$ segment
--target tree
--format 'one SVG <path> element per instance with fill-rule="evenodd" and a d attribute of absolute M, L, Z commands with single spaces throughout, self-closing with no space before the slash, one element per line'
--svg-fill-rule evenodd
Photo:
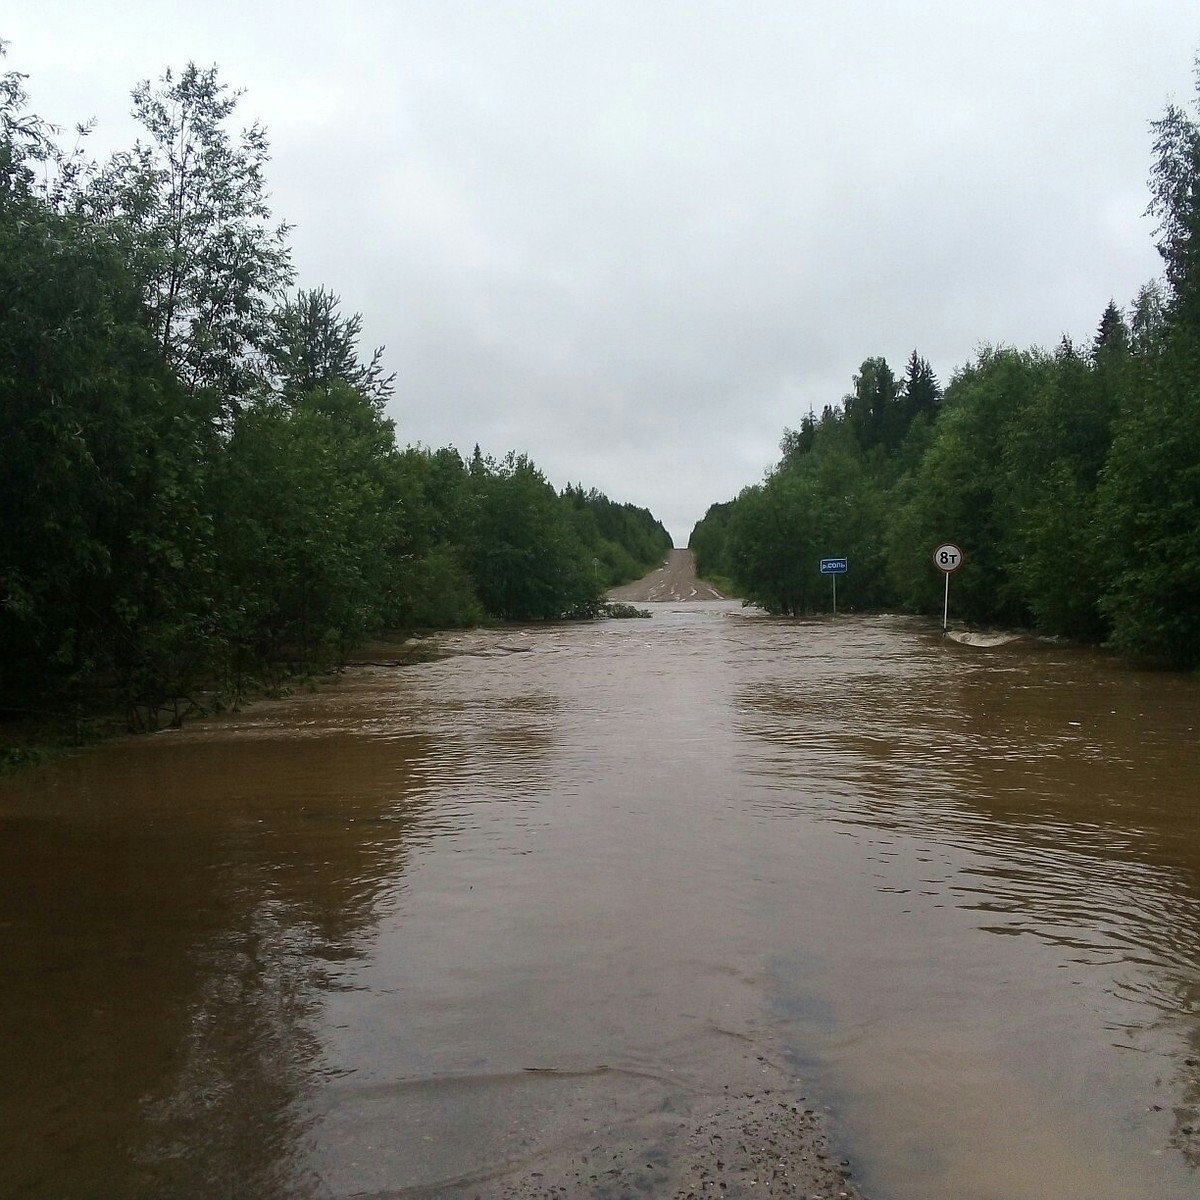
<path fill-rule="evenodd" d="M 214 419 L 227 424 L 260 383 L 265 370 L 261 356 L 271 329 L 271 313 L 292 275 L 285 225 L 272 225 L 263 170 L 269 158 L 266 132 L 256 123 L 234 138 L 225 127 L 241 96 L 219 81 L 216 67 L 201 69 L 191 62 L 177 77 L 168 69 L 156 86 L 145 80 L 133 91 L 134 114 L 150 137 L 130 151 L 116 154 L 89 186 L 83 200 L 89 215 L 112 226 L 126 238 L 128 257 L 141 288 L 151 330 L 160 351 L 190 392 L 206 397 Z"/>
<path fill-rule="evenodd" d="M 729 556 L 730 546 L 728 533 L 730 520 L 736 505 L 736 501 L 711 504 L 702 519 L 694 526 L 689 538 L 688 547 L 694 554 L 697 573 L 701 578 L 731 580 L 733 573 Z"/>
<path fill-rule="evenodd" d="M 67 207 L 82 164 L 54 146 L 54 128 L 26 111 L 21 75 L 0 76 L 0 341 L 0 695 L 10 708 L 76 693 L 101 675 L 115 685 L 120 699 L 134 707 L 151 694 L 186 691 L 193 665 L 206 654 L 206 565 L 209 540 L 198 475 L 197 428 L 192 408 L 146 332 L 146 315 L 119 236 Z"/>
<path fill-rule="evenodd" d="M 923 416 L 932 417 L 936 412 L 941 401 L 942 393 L 938 380 L 930 364 L 914 349 L 906 366 L 905 376 L 901 384 L 901 408 L 905 433 L 917 418 Z"/>
<path fill-rule="evenodd" d="M 1200 667 L 1200 562 L 1195 531 L 1200 525 L 1200 454 L 1194 433 L 1200 422 L 1200 123 L 1173 104 L 1152 126 L 1155 136 L 1149 212 L 1158 219 L 1157 245 L 1165 265 L 1167 295 L 1153 283 L 1141 291 L 1130 323 L 1134 354 L 1123 365 L 1117 355 L 1122 402 L 1097 497 L 1106 579 L 1099 607 L 1110 622 L 1112 644 L 1127 652 L 1177 666 Z M 1197 61 L 1197 98 L 1200 103 L 1200 57 Z"/>
<path fill-rule="evenodd" d="M 1166 278 L 1171 294 L 1171 307 L 1176 319 L 1195 334 L 1200 332 L 1200 125 L 1182 108 L 1172 103 L 1160 119 L 1150 124 L 1155 136 L 1148 214 L 1157 219 L 1157 246 L 1164 261 Z M 1196 62 L 1197 97 L 1195 102 L 1200 109 L 1200 59 L 1198 55 Z"/>
<path fill-rule="evenodd" d="M 1094 338 L 1092 348 L 1093 358 L 1097 359 L 1107 353 L 1128 353 L 1131 345 L 1131 337 L 1130 330 L 1120 309 L 1111 298 L 1103 313 Z"/>
<path fill-rule="evenodd" d="M 672 546 L 670 535 L 648 510 L 628 503 L 619 505 L 595 489 L 585 490 L 582 485 L 567 485 L 561 498 L 585 555 L 591 559 L 600 580 L 609 587 L 637 578 L 661 562 Z"/>
<path fill-rule="evenodd" d="M 1158 281 L 1151 281 L 1140 289 L 1134 303 L 1130 319 L 1130 333 L 1132 348 L 1138 355 L 1151 355 L 1158 352 L 1165 343 L 1169 329 L 1168 302 Z"/>
<path fill-rule="evenodd" d="M 866 451 L 880 444 L 890 451 L 898 446 L 904 432 L 899 403 L 900 390 L 898 382 L 885 359 L 874 357 L 864 360 L 854 380 L 854 392 L 844 398 L 846 418 L 861 448 Z"/>
<path fill-rule="evenodd" d="M 1012 503 L 1010 571 L 1040 630 L 1092 641 L 1103 640 L 1107 628 L 1098 607 L 1102 583 L 1096 514 L 1096 489 L 1111 443 L 1111 429 L 1119 401 L 1116 386 L 1122 375 L 1120 327 L 1109 322 L 1107 343 L 1091 363 L 1075 353 L 1058 355 L 1042 367 L 1003 450 L 1004 473 Z"/>
<path fill-rule="evenodd" d="M 121 247 L 104 230 L 51 210 L 43 201 L 28 195 L 20 207 L 6 202 L 0 217 L 0 432 L 0 691 L 31 697 L 50 695 L 104 673 L 115 679 L 126 704 L 139 705 L 147 694 L 181 693 L 205 647 L 207 524 L 204 516 L 195 410 L 150 341 L 136 284 L 127 271 Z"/>
<path fill-rule="evenodd" d="M 472 515 L 468 537 L 468 560 L 482 602 L 489 613 L 506 620 L 542 620 L 592 610 L 599 602 L 599 588 L 586 554 L 553 487 L 525 455 L 510 454 L 499 464 L 476 453 L 468 473 L 472 497 Z"/>
<path fill-rule="evenodd" d="M 300 290 L 294 298 L 286 299 L 273 313 L 273 327 L 267 339 L 267 351 L 281 394 L 290 399 L 305 395 L 315 389 L 328 389 L 338 380 L 355 388 L 380 409 L 394 392 L 395 374 L 385 374 L 382 363 L 383 347 L 376 347 L 369 362 L 364 364 L 359 360 L 358 347 L 362 322 L 360 313 L 345 317 L 339 313 L 340 298 L 323 288 Z"/>
<path fill-rule="evenodd" d="M 37 116 L 26 111 L 28 97 L 23 85 L 25 74 L 8 70 L 0 75 L 0 209 L 9 209 L 16 203 L 25 203 L 34 193 L 34 175 L 31 163 L 48 161 L 58 155 L 54 140 L 55 128 Z M 0 39 L 0 59 L 6 55 L 8 43 Z"/>
<path fill-rule="evenodd" d="M 727 554 L 735 583 L 746 599 L 773 613 L 794 615 L 805 610 L 809 597 L 803 563 L 817 553 L 811 537 L 810 523 L 811 507 L 798 481 L 790 478 L 785 482 L 777 476 L 762 484 L 746 488 L 738 495 L 729 518 Z"/>
<path fill-rule="evenodd" d="M 1099 607 L 1111 623 L 1111 643 L 1124 652 L 1180 667 L 1200 668 L 1200 544 L 1195 533 L 1200 526 L 1200 449 L 1195 438 L 1200 422 L 1200 356 L 1193 338 L 1175 335 L 1161 353 L 1138 361 L 1123 411 L 1116 420 L 1112 447 L 1097 496 L 1102 548 L 1105 558 L 1105 584 Z"/>
<path fill-rule="evenodd" d="M 1027 623 L 1030 613 L 1011 571 L 1017 553 L 1020 504 L 1006 455 L 1049 361 L 1044 354 L 1003 348 L 983 349 L 975 362 L 957 372 L 946 394 L 930 445 L 917 466 L 899 485 L 888 523 L 888 569 L 903 604 L 918 611 L 934 609 L 939 595 L 938 581 L 928 555 L 939 542 L 952 541 L 963 547 L 968 561 L 956 583 L 959 611 L 969 619 L 1014 625 Z"/>
<path fill-rule="evenodd" d="M 394 606 L 388 621 L 402 629 L 468 626 L 479 623 L 485 617 L 467 561 L 471 501 L 466 467 L 457 451 L 449 447 L 433 451 L 418 447 L 409 447 L 393 456 L 385 504 L 396 516 Z"/>
<path fill-rule="evenodd" d="M 804 455 L 810 453 L 814 448 L 819 428 L 814 414 L 811 410 L 801 420 L 798 431 L 785 426 L 785 428 L 780 444 L 781 464 L 786 464 L 797 460 Z"/>
<path fill-rule="evenodd" d="M 337 380 L 327 390 L 315 389 L 292 405 L 267 400 L 245 410 L 239 418 L 220 467 L 220 488 L 215 509 L 224 589 L 221 609 L 230 643 L 243 651 L 239 671 L 281 659 L 301 668 L 341 664 L 348 647 L 382 626 L 390 615 L 400 561 L 397 544 L 403 512 L 390 502 L 393 429 L 359 391 Z"/>
<path fill-rule="evenodd" d="M 847 556 L 853 566 L 838 594 L 847 606 L 868 606 L 885 602 L 888 594 L 882 559 L 883 527 L 882 494 L 847 423 L 827 413 L 805 452 L 785 435 L 782 459 L 761 485 L 745 489 L 731 505 L 713 507 L 691 535 L 701 568 L 711 573 L 715 566 L 748 599 L 775 613 L 797 615 L 829 607 L 832 597 L 818 569 L 822 557 Z"/>

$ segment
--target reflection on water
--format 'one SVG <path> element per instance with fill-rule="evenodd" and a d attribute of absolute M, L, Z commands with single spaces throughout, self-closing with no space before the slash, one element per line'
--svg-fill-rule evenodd
<path fill-rule="evenodd" d="M 716 603 L 657 607 L 653 620 L 446 636 L 446 659 L 406 669 L 365 669 L 338 686 L 204 726 L 111 745 L 0 785 L 0 1050 L 10 1070 L 0 1104 L 0 1141 L 12 1194 L 31 1196 L 216 1196 L 493 1195 L 558 1156 L 628 1145 L 650 1163 L 665 1163 L 705 1099 L 793 1070 L 834 1110 L 836 1132 L 879 1197 L 1014 1200 L 1196 1195 L 1200 1185 L 1200 691 L 1195 680 L 1137 673 L 1095 654 L 1026 642 L 987 651 L 952 645 L 907 619 L 781 622 Z"/>
<path fill-rule="evenodd" d="M 949 1147 L 936 1151 L 947 1180 L 969 1195 L 1071 1194 L 1122 1195 L 1119 1177 L 1129 1167 L 1128 1194 L 1191 1195 L 1198 1183 L 1187 1175 L 1156 1186 L 1136 1174 L 1168 1144 L 1194 1168 L 1200 1161 L 1200 810 L 1199 695 L 1194 680 L 1135 673 L 1089 653 L 1036 645 L 983 653 L 928 640 L 925 654 L 878 643 L 869 624 L 837 639 L 840 679 L 796 669 L 805 651 L 787 653 L 746 681 L 740 696 L 744 729 L 771 747 L 769 760 L 747 763 L 773 793 L 800 785 L 806 811 L 852 835 L 879 893 L 895 897 L 896 912 L 923 928 L 902 947 L 936 982 L 914 980 L 893 965 L 886 1013 L 894 1034 L 906 1006 L 921 1010 L 925 1034 L 905 1033 L 907 1055 L 918 1045 L 932 1062 L 966 1016 L 972 1038 L 999 1033 L 999 1067 L 1035 1079 L 1045 1098 L 1018 1092 L 1028 1109 L 1047 1102 L 1117 1126 L 1126 1140 L 1121 1163 L 1106 1149 L 1099 1173 L 1058 1147 L 1052 1152 L 1062 1178 L 1039 1161 L 1022 1184 L 1014 1184 L 1015 1159 L 1029 1157 L 1016 1136 L 985 1187 L 978 1162 L 948 1165 Z M 957 1098 L 959 1123 L 974 1106 L 983 1144 L 996 1139 L 994 1064 L 975 1098 L 934 1071 L 937 1086 Z M 1014 950 L 978 940 L 990 962 L 972 964 L 960 935 L 968 913 L 970 933 L 1035 940 L 1039 946 Z M 850 1070 L 869 1071 L 887 1037 L 845 1054 Z M 955 1050 L 943 1071 L 959 1074 L 972 1059 Z M 863 1119 L 887 1121 L 887 1112 L 863 1099 Z M 976 973 L 965 989 L 948 971 L 969 969 Z M 913 1189 L 928 1166 L 910 1163 Z M 830 641 L 829 629 L 814 628 L 817 647 Z M 898 1140 L 889 1149 L 902 1162 L 905 1149 Z M 905 1174 L 880 1170 L 881 1181 Z M 1135 1161 L 1137 1142 L 1148 1159 Z"/>
<path fill-rule="evenodd" d="M 321 1059 L 316 1022 L 325 992 L 343 986 L 364 933 L 389 899 L 421 811 L 407 796 L 408 763 L 422 751 L 418 740 L 365 742 L 340 733 L 281 725 L 278 709 L 258 726 L 230 722 L 103 747 L 58 767 L 5 782 L 0 820 L 0 964 L 0 1038 L 7 1085 L 0 1093 L 5 1194 L 28 1196 L 294 1196 L 304 1191 L 305 1169 L 296 1157 L 308 1120 L 300 1101 Z"/>

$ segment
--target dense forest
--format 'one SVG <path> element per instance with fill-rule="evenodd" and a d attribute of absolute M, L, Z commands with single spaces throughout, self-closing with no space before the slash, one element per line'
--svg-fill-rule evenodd
<path fill-rule="evenodd" d="M 58 130 L 30 112 L 21 74 L 0 75 L 0 716 L 83 711 L 113 703 L 138 726 L 176 718 L 205 697 L 226 702 L 290 673 L 338 667 L 350 647 L 379 630 L 595 615 L 607 587 L 644 573 L 670 550 L 670 537 L 649 512 L 574 485 L 559 493 L 528 458 L 399 446 L 384 408 L 395 387 L 379 352 L 359 356 L 360 319 L 324 288 L 296 289 L 285 225 L 275 223 L 266 200 L 267 139 L 261 126 L 230 130 L 238 98 L 211 70 L 191 66 L 134 90 L 134 112 L 144 132 L 134 147 L 97 164 L 84 157 L 86 127 L 73 151 L 61 148 Z"/>
<path fill-rule="evenodd" d="M 1086 346 L 1065 337 L 1055 350 L 985 347 L 942 388 L 929 364 L 915 350 L 900 377 L 881 357 L 864 361 L 847 396 L 783 434 L 780 459 L 761 482 L 710 508 L 689 539 L 700 572 L 775 613 L 796 614 L 830 607 L 830 581 L 818 572 L 821 557 L 848 556 L 849 571 L 838 584 L 838 605 L 941 613 L 943 578 L 931 559 L 934 547 L 949 540 L 964 549 L 965 565 L 952 582 L 952 612 L 970 622 L 1028 628 L 1116 648 L 1139 659 L 1189 669 L 1200 667 L 1200 123 L 1175 105 L 1151 125 L 1154 137 L 1148 212 L 1155 218 L 1165 277 L 1144 287 L 1127 313 L 1110 301 Z"/>

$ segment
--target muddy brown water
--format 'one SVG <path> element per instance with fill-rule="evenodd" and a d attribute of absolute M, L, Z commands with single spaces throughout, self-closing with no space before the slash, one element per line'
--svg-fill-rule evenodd
<path fill-rule="evenodd" d="M 114 742 L 0 785 L 0 1194 L 37 1197 L 513 1195 L 560 1164 L 627 1150 L 645 1170 L 644 1195 L 696 1112 L 758 1077 L 823 1112 L 862 1189 L 879 1200 L 1066 1200 L 1200 1196 L 1200 688 L 1194 679 L 1137 672 L 1092 652 L 1026 642 L 985 650 L 947 644 L 927 624 L 896 617 L 785 622 L 716 602 L 655 605 L 653 619 L 445 636 L 442 661 L 357 670 L 338 685 L 174 732 Z"/>

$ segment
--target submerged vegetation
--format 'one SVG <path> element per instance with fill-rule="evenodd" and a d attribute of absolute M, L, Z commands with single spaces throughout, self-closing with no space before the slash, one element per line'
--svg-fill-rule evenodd
<path fill-rule="evenodd" d="M 649 619 L 652 614 L 648 609 L 638 608 L 636 606 L 620 602 L 610 601 L 602 606 L 602 615 L 614 619 Z"/>
<path fill-rule="evenodd" d="M 1089 345 L 1077 346 L 1066 336 L 1054 352 L 985 347 L 942 388 L 929 365 L 915 350 L 901 378 L 879 357 L 864 361 L 845 400 L 784 433 L 779 463 L 731 502 L 712 505 L 689 539 L 702 576 L 732 580 L 733 590 L 775 613 L 822 611 L 831 605 L 829 582 L 818 572 L 821 557 L 846 556 L 850 570 L 838 583 L 839 606 L 941 613 L 942 577 L 930 558 L 934 547 L 950 540 L 964 549 L 966 562 L 953 583 L 953 611 L 972 622 L 1025 627 L 1113 647 L 1141 659 L 1189 669 L 1200 667 L 1200 122 L 1174 105 L 1152 126 L 1155 136 L 1149 211 L 1155 218 L 1165 280 L 1145 286 L 1127 314 L 1110 301 Z"/>
<path fill-rule="evenodd" d="M 285 677 L 339 667 L 352 647 L 380 629 L 461 626 L 492 619 L 529 620 L 598 614 L 606 588 L 642 574 L 670 549 L 670 537 L 650 512 L 574 485 L 559 493 L 525 455 L 463 457 L 453 448 L 400 447 L 384 409 L 395 388 L 379 352 L 359 357 L 360 319 L 324 288 L 296 290 L 285 225 L 274 223 L 266 200 L 267 138 L 257 124 L 236 135 L 228 127 L 239 98 L 210 71 L 190 66 L 133 92 L 143 140 L 100 165 L 59 147 L 58 131 L 28 111 L 22 75 L 0 74 L 0 620 L 0 718 L 115 709 L 137 728 L 177 720 L 202 704 L 233 703 L 249 688 L 279 687 Z"/>

